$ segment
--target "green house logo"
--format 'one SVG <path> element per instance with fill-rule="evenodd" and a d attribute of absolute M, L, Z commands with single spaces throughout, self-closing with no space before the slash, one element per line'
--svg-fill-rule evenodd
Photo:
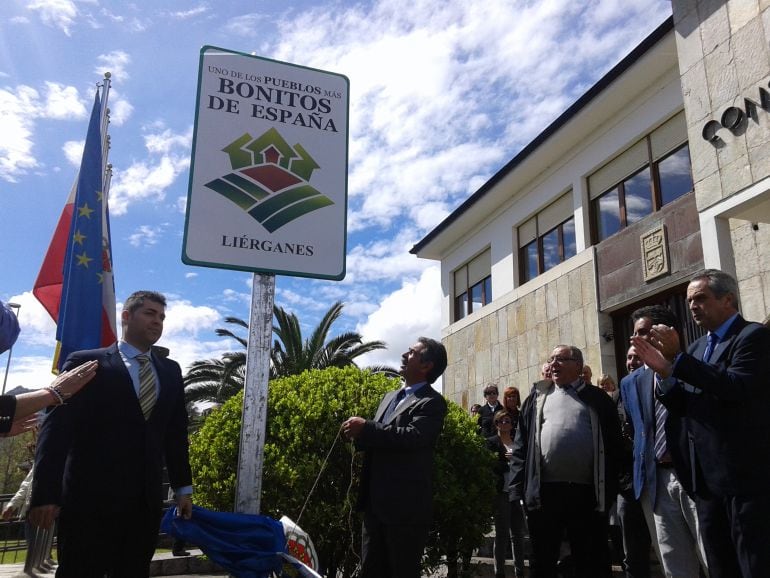
<path fill-rule="evenodd" d="M 271 128 L 256 139 L 246 133 L 222 149 L 229 157 L 233 172 L 205 184 L 206 187 L 224 196 L 250 215 L 272 233 L 288 223 L 306 214 L 326 206 L 333 205 L 333 201 L 309 184 L 312 172 L 320 167 L 299 143 L 291 147 L 275 128 Z"/>

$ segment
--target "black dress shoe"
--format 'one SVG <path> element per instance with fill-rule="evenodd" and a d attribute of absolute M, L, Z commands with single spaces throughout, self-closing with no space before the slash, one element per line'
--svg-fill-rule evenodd
<path fill-rule="evenodd" d="M 171 552 L 173 556 L 178 557 L 190 556 L 192 554 L 188 551 L 182 550 L 175 550 Z"/>

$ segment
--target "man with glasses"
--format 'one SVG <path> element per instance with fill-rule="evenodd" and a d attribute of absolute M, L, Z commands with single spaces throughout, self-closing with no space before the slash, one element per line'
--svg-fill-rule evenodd
<path fill-rule="evenodd" d="M 479 431 L 485 439 L 492 436 L 496 435 L 496 427 L 494 423 L 494 415 L 499 411 L 504 409 L 502 405 L 498 400 L 499 392 L 497 385 L 493 384 L 488 384 L 483 391 L 486 403 L 482 405 L 479 411 L 477 420 Z"/>
<path fill-rule="evenodd" d="M 767 423 L 770 412 L 770 330 L 760 324 L 747 321 L 739 314 L 738 285 L 734 278 L 720 270 L 708 269 L 693 277 L 687 287 L 687 300 L 693 321 L 709 333 L 689 345 L 685 353 L 676 328 L 661 324 L 652 326 L 649 341 L 631 338 L 642 360 L 662 377 L 655 391 L 667 409 L 685 422 L 688 435 L 683 449 L 690 460 L 686 475 L 692 479 L 701 533 L 711 578 L 768 576 L 770 569 L 770 461 L 770 428 Z"/>
<path fill-rule="evenodd" d="M 624 472 L 620 424 L 614 402 L 600 389 L 587 385 L 581 378 L 583 363 L 582 351 L 573 346 L 560 344 L 553 351 L 549 361 L 552 380 L 537 381 L 522 408 L 512 456 L 510 493 L 512 502 L 522 501 L 526 510 L 532 544 L 535 578 L 554 578 L 557 574 L 557 564 L 562 535 L 567 532 L 576 577 L 604 578 L 611 576 L 607 514 L 618 492 L 620 475 Z"/>

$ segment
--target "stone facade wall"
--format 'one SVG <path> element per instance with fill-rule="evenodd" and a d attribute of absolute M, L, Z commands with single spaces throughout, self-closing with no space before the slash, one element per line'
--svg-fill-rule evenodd
<path fill-rule="evenodd" d="M 770 78 L 770 0 L 672 0 L 682 87 L 687 121 L 694 182 L 698 209 L 702 211 L 725 198 L 770 175 L 770 112 L 759 108 L 754 118 L 747 118 L 733 131 L 723 128 L 717 132 L 721 142 L 713 143 L 703 139 L 703 128 L 709 121 L 721 119 L 724 112 L 731 106 L 746 111 L 745 98 L 760 102 L 760 86 L 767 91 Z"/>
<path fill-rule="evenodd" d="M 731 219 L 730 225 L 733 248 L 736 258 L 736 275 L 739 285 L 742 315 L 747 319 L 754 321 L 763 321 L 770 312 L 770 225 L 762 223 L 755 225 L 746 221 Z"/>
<path fill-rule="evenodd" d="M 687 194 L 621 231 L 597 245 L 596 256 L 599 284 L 599 310 L 615 309 L 637 301 L 679 281 L 684 282 L 703 267 L 703 257 L 697 208 L 693 194 Z M 647 231 L 662 224 L 666 227 L 669 273 L 645 282 L 640 237 Z"/>
<path fill-rule="evenodd" d="M 501 389 L 510 385 L 518 387 L 524 399 L 529 392 L 531 384 L 540 378 L 540 369 L 555 345 L 564 343 L 576 346 L 582 350 L 585 360 L 592 367 L 595 377 L 601 372 L 602 352 L 600 342 L 599 316 L 596 305 L 595 263 L 591 260 L 548 283 L 489 313 L 471 324 L 444 337 L 443 342 L 447 348 L 449 364 L 443 378 L 443 394 L 449 399 L 467 408 L 472 404 L 483 402 L 483 388 L 490 383 L 497 383 Z"/>

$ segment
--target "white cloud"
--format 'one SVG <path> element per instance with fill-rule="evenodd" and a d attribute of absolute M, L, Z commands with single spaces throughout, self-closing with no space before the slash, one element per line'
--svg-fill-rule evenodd
<path fill-rule="evenodd" d="M 408 251 L 418 239 L 413 236 L 413 232 L 408 231 L 397 234 L 392 239 L 387 237 L 364 244 L 357 245 L 350 250 L 347 257 L 347 275 L 343 283 L 350 284 L 393 279 L 411 275 L 418 276 L 429 266 L 426 261 L 418 259 Z"/>
<path fill-rule="evenodd" d="M 128 242 L 135 247 L 150 247 L 158 243 L 163 231 L 163 226 L 153 227 L 142 225 L 137 228 L 128 238 Z"/>
<path fill-rule="evenodd" d="M 82 156 L 85 143 L 84 139 L 79 141 L 66 141 L 62 147 L 63 152 L 69 163 L 76 167 L 80 167 L 82 160 Z"/>
<path fill-rule="evenodd" d="M 362 357 L 360 365 L 370 365 L 383 364 L 399 368 L 401 354 L 409 348 L 420 335 L 440 340 L 441 320 L 441 291 L 439 266 L 434 264 L 424 270 L 418 279 L 406 279 L 399 289 L 384 297 L 376 311 L 370 314 L 366 322 L 355 328 L 363 337 L 365 341 L 380 340 L 387 342 L 387 349 L 373 352 Z"/>
<path fill-rule="evenodd" d="M 39 93 L 31 87 L 22 85 L 17 87 L 15 93 L 7 89 L 0 89 L 0 108 L 3 112 L 0 116 L 0 134 L 4 135 L 0 141 L 0 177 L 11 182 L 15 182 L 17 177 L 36 167 L 38 163 L 32 152 L 33 142 L 34 118 L 40 114 Z"/>
<path fill-rule="evenodd" d="M 94 69 L 95 74 L 102 76 L 108 71 L 111 75 L 114 81 L 124 82 L 129 78 L 129 74 L 127 68 L 131 61 L 130 55 L 124 51 L 120 50 L 115 50 L 108 53 L 99 55 L 97 59 L 98 64 Z"/>
<path fill-rule="evenodd" d="M 194 279 L 194 278 L 198 277 L 199 274 L 194 272 L 187 272 L 189 273 L 185 273 L 185 279 Z"/>
<path fill-rule="evenodd" d="M 55 341 L 56 326 L 48 313 L 30 291 L 13 296 L 9 301 L 21 304 L 18 315 L 21 331 L 18 342 L 31 346 L 49 346 L 53 348 Z"/>
<path fill-rule="evenodd" d="M 189 301 L 181 299 L 175 300 L 169 299 L 166 314 L 163 336 L 157 344 L 170 349 L 170 357 L 179 362 L 184 371 L 193 361 L 215 357 L 220 357 L 224 352 L 231 351 L 239 346 L 233 341 L 215 336 L 214 330 L 223 325 L 222 317 L 216 309 L 206 306 L 194 305 Z"/>
<path fill-rule="evenodd" d="M 246 14 L 244 15 L 240 15 L 228 21 L 224 26 L 224 30 L 227 34 L 246 37 L 253 37 L 257 35 L 260 26 L 265 19 L 265 16 L 258 14 Z"/>
<path fill-rule="evenodd" d="M 6 391 L 10 391 L 16 387 L 20 386 L 30 389 L 38 389 L 49 385 L 56 377 L 52 372 L 53 357 L 24 355 L 26 356 L 14 356 L 8 374 Z"/>
<path fill-rule="evenodd" d="M 78 9 L 75 3 L 71 0 L 32 0 L 27 6 L 28 9 L 37 12 L 41 20 L 47 25 L 59 28 L 68 36 L 70 36 L 70 29 L 78 15 Z"/>
<path fill-rule="evenodd" d="M 511 2 L 487 3 L 482 11 L 475 4 L 432 0 L 385 0 L 334 12 L 320 6 L 298 14 L 291 10 L 278 24 L 280 43 L 272 49 L 276 58 L 344 73 L 351 81 L 350 227 L 353 231 L 386 226 L 405 220 L 425 233 L 532 138 L 587 88 L 582 71 L 605 70 L 649 31 L 649 19 L 663 20 L 668 14 L 666 5 L 658 0 L 637 0 L 616 11 L 604 0 L 590 0 L 579 3 L 561 1 L 518 3 L 514 10 Z M 434 203 L 428 213 L 418 208 L 425 202 Z"/>
<path fill-rule="evenodd" d="M 181 11 L 171 12 L 170 15 L 173 19 L 180 20 L 186 20 L 204 14 L 209 11 L 209 6 L 202 4 L 195 7 L 185 11 Z"/>
<path fill-rule="evenodd" d="M 65 86 L 61 84 L 52 82 L 46 82 L 46 94 L 44 108 L 41 115 L 51 119 L 70 119 L 74 120 L 86 118 L 88 115 L 88 111 L 81 99 L 77 89 L 71 86 Z"/>
<path fill-rule="evenodd" d="M 148 158 L 134 162 L 126 169 L 115 166 L 110 194 L 112 215 L 121 215 L 126 213 L 130 204 L 134 202 L 148 200 L 157 202 L 164 200 L 166 191 L 176 180 L 179 175 L 189 167 L 190 160 L 189 151 L 191 144 L 192 129 L 183 134 L 176 134 L 167 129 L 145 135 L 145 146 L 148 152 Z"/>
<path fill-rule="evenodd" d="M 223 292 L 223 297 L 225 302 L 238 302 L 248 304 L 251 302 L 251 297 L 250 293 L 241 292 L 231 289 L 225 289 Z"/>

